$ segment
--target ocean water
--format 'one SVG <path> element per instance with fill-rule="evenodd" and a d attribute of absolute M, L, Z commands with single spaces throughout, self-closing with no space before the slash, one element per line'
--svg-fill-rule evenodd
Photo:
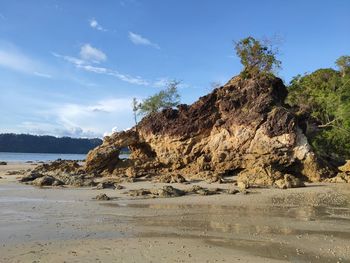
<path fill-rule="evenodd" d="M 86 154 L 67 154 L 45 153 L 20 153 L 4 152 L 0 152 L 0 161 L 14 162 L 41 161 L 51 161 L 59 159 L 66 160 L 84 160 L 86 156 Z"/>

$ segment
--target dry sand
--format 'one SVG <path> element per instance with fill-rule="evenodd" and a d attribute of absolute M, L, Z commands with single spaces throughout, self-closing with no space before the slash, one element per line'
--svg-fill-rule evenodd
<path fill-rule="evenodd" d="M 33 187 L 16 182 L 16 175 L 4 175 L 8 171 L 32 168 L 30 164 L 12 163 L 6 166 L 0 166 L 0 233 L 0 262 L 350 262 L 350 185 L 338 184 L 313 184 L 303 188 L 283 190 L 275 189 L 254 189 L 248 194 L 201 196 L 194 195 L 174 198 L 136 199 L 124 194 L 125 190 L 102 190 L 63 188 L 46 189 Z M 128 189 L 160 187 L 165 184 L 141 183 L 122 184 Z M 91 199 L 101 192 L 116 198 L 112 201 L 96 201 Z M 226 185 L 198 183 L 203 186 L 227 188 L 232 186 Z M 192 187 L 191 185 L 171 184 L 175 187 L 182 188 Z"/>

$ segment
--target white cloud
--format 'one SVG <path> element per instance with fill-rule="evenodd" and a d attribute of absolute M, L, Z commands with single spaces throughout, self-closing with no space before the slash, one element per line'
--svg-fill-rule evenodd
<path fill-rule="evenodd" d="M 92 132 L 93 131 L 83 130 L 82 128 L 78 127 L 66 127 L 55 124 L 45 123 L 41 122 L 25 121 L 25 122 L 20 123 L 19 128 L 25 131 L 25 133 L 33 134 L 38 135 L 50 135 L 60 137 L 67 137 L 86 138 L 92 138 L 101 137 L 101 134 Z"/>
<path fill-rule="evenodd" d="M 57 136 L 84 137 L 103 137 L 104 134 L 117 131 L 116 125 L 118 125 L 118 130 L 122 130 L 129 127 L 133 120 L 132 109 L 131 103 L 133 98 L 111 98 L 103 99 L 88 103 L 81 103 L 51 104 L 46 108 L 36 112 L 35 119 L 22 122 L 21 124 L 17 126 L 17 133 L 19 129 L 21 132 L 41 135 L 45 134 Z"/>
<path fill-rule="evenodd" d="M 120 73 L 119 71 L 111 69 L 104 67 L 99 67 L 92 65 L 87 61 L 83 59 L 76 58 L 74 57 L 61 55 L 53 52 L 52 55 L 56 57 L 61 58 L 68 62 L 72 64 L 77 68 L 88 72 L 92 72 L 98 74 L 102 74 L 110 76 L 115 77 L 120 80 L 132 84 L 147 86 L 151 84 L 146 80 L 139 76 L 135 77 L 127 74 Z"/>
<path fill-rule="evenodd" d="M 144 45 L 153 47 L 157 49 L 160 49 L 160 46 L 157 44 L 152 42 L 148 39 L 138 34 L 131 32 L 130 31 L 128 35 L 130 40 L 130 41 L 136 45 Z"/>
<path fill-rule="evenodd" d="M 93 19 L 89 20 L 90 27 L 97 30 L 102 31 L 108 31 L 100 25 L 95 18 L 91 18 Z"/>
<path fill-rule="evenodd" d="M 160 87 L 162 88 L 166 86 L 170 81 L 170 79 L 168 78 L 160 78 L 154 82 L 153 85 L 155 87 Z"/>
<path fill-rule="evenodd" d="M 0 45 L 0 67 L 6 68 L 15 71 L 27 74 L 35 75 L 41 77 L 48 76 L 50 75 L 44 72 L 46 67 L 43 66 L 39 61 L 32 58 L 26 55 L 21 52 L 14 46 L 10 44 Z"/>
<path fill-rule="evenodd" d="M 84 60 L 92 62 L 97 63 L 104 61 L 108 58 L 107 57 L 104 52 L 94 47 L 89 44 L 84 44 L 81 48 L 80 53 L 80 57 Z"/>
<path fill-rule="evenodd" d="M 132 98 L 112 98 L 110 99 L 100 100 L 95 103 L 87 104 L 66 104 L 54 110 L 54 114 L 57 116 L 58 120 L 66 129 L 69 128 L 80 127 L 84 131 L 88 131 L 94 134 L 99 134 L 101 137 L 106 131 L 110 131 L 114 128 L 116 124 L 123 126 L 121 119 L 129 124 L 132 119 L 132 113 L 131 106 Z"/>
<path fill-rule="evenodd" d="M 45 78 L 52 78 L 52 76 L 51 75 L 39 72 L 36 72 L 35 70 L 34 75 Z"/>

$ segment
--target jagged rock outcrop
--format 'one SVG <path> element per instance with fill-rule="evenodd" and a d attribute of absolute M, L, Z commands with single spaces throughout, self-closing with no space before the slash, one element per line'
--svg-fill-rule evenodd
<path fill-rule="evenodd" d="M 343 165 L 339 167 L 338 166 L 338 170 L 341 171 L 335 177 L 327 179 L 327 182 L 338 183 L 350 183 L 350 160 L 346 160 L 348 161 Z"/>
<path fill-rule="evenodd" d="M 314 154 L 306 138 L 298 124 L 297 117 L 283 104 L 288 91 L 279 78 L 265 77 L 244 80 L 239 77 L 235 77 L 222 87 L 203 97 L 191 105 L 179 105 L 177 109 L 167 109 L 144 118 L 137 127 L 127 131 L 114 134 L 105 138 L 102 145 L 89 152 L 86 161 L 85 172 L 125 177 L 157 176 L 167 174 L 179 174 L 186 178 L 219 178 L 230 175 L 238 175 L 238 180 L 250 186 L 259 185 L 275 185 L 282 188 L 300 186 L 302 181 L 319 181 L 333 175 L 332 171 Z M 131 154 L 129 159 L 123 160 L 119 158 L 120 148 L 129 147 Z"/>
<path fill-rule="evenodd" d="M 81 187 L 82 186 L 95 186 L 96 184 L 94 180 L 95 174 L 91 173 L 91 174 L 86 173 L 84 167 L 79 164 L 78 161 L 60 160 L 56 160 L 56 161 L 39 165 L 32 170 L 28 171 L 20 180 L 22 182 L 35 185 L 36 186 L 51 186 L 68 185 Z"/>

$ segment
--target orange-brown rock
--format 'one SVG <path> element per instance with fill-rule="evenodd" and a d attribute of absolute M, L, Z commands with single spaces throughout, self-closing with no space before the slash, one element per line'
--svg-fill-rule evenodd
<path fill-rule="evenodd" d="M 222 87 L 203 97 L 191 105 L 179 105 L 177 109 L 167 109 L 144 118 L 137 127 L 127 131 L 114 134 L 105 138 L 103 144 L 90 152 L 87 156 L 85 170 L 88 172 L 125 177 L 135 177 L 146 176 L 150 177 L 176 173 L 188 178 L 206 179 L 210 177 L 216 178 L 233 175 L 238 175 L 238 181 L 251 185 L 277 185 L 282 188 L 296 186 L 300 180 L 313 181 L 318 181 L 333 175 L 331 170 L 314 154 L 295 116 L 284 103 L 287 91 L 280 78 L 266 77 L 244 80 L 239 77 L 235 77 Z M 131 154 L 129 159 L 123 160 L 119 158 L 120 148 L 129 147 Z"/>

